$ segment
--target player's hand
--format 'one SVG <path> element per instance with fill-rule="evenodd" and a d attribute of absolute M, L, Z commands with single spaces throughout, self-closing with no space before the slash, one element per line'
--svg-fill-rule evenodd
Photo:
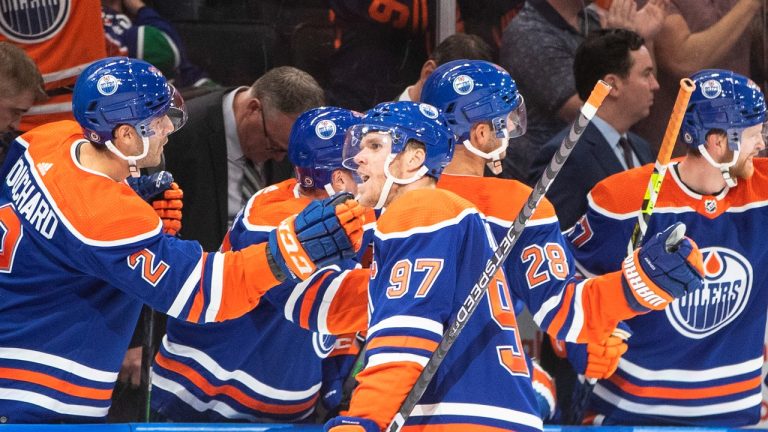
<path fill-rule="evenodd" d="M 622 284 L 625 296 L 630 306 L 640 313 L 652 310 L 662 310 L 672 301 L 700 288 L 703 283 L 703 266 L 702 255 L 695 242 L 684 236 L 686 226 L 679 222 L 649 239 L 643 246 L 625 259 L 622 266 L 623 270 Z"/>
<path fill-rule="evenodd" d="M 183 204 L 183 192 L 179 187 L 177 183 L 173 182 L 168 189 L 163 192 L 162 198 L 153 200 L 152 205 L 158 215 L 162 219 L 163 225 L 163 231 L 167 234 L 175 236 L 181 229 L 182 212 Z"/>
<path fill-rule="evenodd" d="M 170 187 L 174 180 L 172 174 L 166 171 L 160 171 L 151 175 L 143 175 L 139 177 L 128 177 L 126 180 L 129 186 L 146 202 L 151 203 L 154 199 L 158 197 L 166 190 Z"/>
<path fill-rule="evenodd" d="M 130 177 L 126 180 L 129 185 L 139 196 L 147 202 L 152 204 L 155 211 L 162 220 L 163 224 L 163 232 L 170 235 L 176 235 L 181 228 L 182 210 L 183 204 L 182 200 L 183 196 L 183 192 L 173 180 L 172 175 L 166 171 L 161 171 L 154 174 L 142 176 L 136 178 Z"/>
<path fill-rule="evenodd" d="M 324 432 L 380 432 L 380 428 L 374 421 L 359 417 L 339 416 L 331 419 L 324 424 Z"/>
<path fill-rule="evenodd" d="M 143 350 L 141 346 L 128 349 L 122 363 L 121 368 L 118 374 L 118 381 L 127 384 L 132 388 L 138 388 L 141 380 L 141 372 L 142 356 Z"/>
<path fill-rule="evenodd" d="M 587 344 L 583 344 L 565 343 L 565 347 L 567 358 L 573 367 L 575 372 L 592 380 L 609 378 L 616 370 L 622 355 L 626 352 L 628 347 L 625 341 L 630 337 L 632 333 L 628 325 L 621 321 L 610 337 L 601 343 L 592 342 Z"/>
<path fill-rule="evenodd" d="M 288 218 L 281 222 L 277 229 L 270 233 L 268 250 L 277 268 L 276 277 L 282 280 L 280 272 L 296 281 L 304 280 L 317 269 L 355 256 L 362 242 L 364 219 L 364 210 L 350 193 L 342 193 L 320 201 L 314 201 L 297 215 Z"/>

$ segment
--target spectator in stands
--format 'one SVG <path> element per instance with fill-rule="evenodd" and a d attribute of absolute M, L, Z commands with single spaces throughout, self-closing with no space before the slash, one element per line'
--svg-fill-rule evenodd
<path fill-rule="evenodd" d="M 492 61 L 492 49 L 483 39 L 478 36 L 461 33 L 456 33 L 443 40 L 430 55 L 427 61 L 423 64 L 418 81 L 404 90 L 402 94 L 398 97 L 397 101 L 419 101 L 422 89 L 425 81 L 437 67 L 450 61 L 461 59 L 467 59 Z"/>
<path fill-rule="evenodd" d="M 107 44 L 101 24 L 99 0 L 80 0 L 71 2 L 11 2 L 3 3 L 3 16 L 24 16 L 26 19 L 2 20 L 0 27 L 0 41 L 8 41 L 22 48 L 37 65 L 43 76 L 46 91 L 49 97 L 44 103 L 40 101 L 26 112 L 21 121 L 20 130 L 26 132 L 36 126 L 55 121 L 67 119 L 74 120 L 72 113 L 72 88 L 79 74 L 92 62 L 107 56 Z M 71 8 L 64 13 L 66 7 Z"/>
<path fill-rule="evenodd" d="M 186 239 L 194 239 L 200 242 L 205 250 L 214 250 L 219 247 L 235 215 L 243 206 L 246 199 L 263 187 L 289 178 L 292 174 L 291 163 L 285 158 L 291 126 L 301 112 L 323 104 L 323 91 L 315 80 L 308 73 L 288 66 L 271 69 L 250 87 L 242 87 L 219 90 L 191 100 L 187 105 L 190 120 L 186 127 L 169 138 L 169 143 L 165 148 L 166 168 L 185 191 L 184 210 L 185 214 L 183 227 L 179 234 Z"/>
<path fill-rule="evenodd" d="M 649 43 L 655 39 L 664 19 L 667 0 L 651 0 L 639 11 L 635 9 L 635 0 L 614 0 L 603 20 L 592 8 L 583 8 L 583 2 L 569 0 L 530 0 L 504 31 L 500 57 L 500 62 L 517 81 L 521 93 L 525 95 L 528 112 L 528 132 L 510 143 L 505 162 L 504 176 L 525 181 L 532 161 L 544 144 L 559 131 L 575 119 L 582 101 L 576 91 L 572 71 L 573 59 L 577 48 L 591 29 L 618 27 L 633 29 Z"/>
<path fill-rule="evenodd" d="M 731 70 L 746 76 L 750 74 L 750 28 L 754 17 L 758 16 L 763 4 L 763 0 L 712 0 L 703 5 L 699 0 L 671 0 L 670 12 L 664 21 L 660 32 L 655 41 L 655 48 L 660 88 L 656 100 L 648 118 L 641 122 L 633 129 L 648 141 L 655 150 L 659 148 L 668 117 L 678 92 L 680 79 L 689 76 L 700 69 L 713 68 L 721 68 Z M 685 146 L 678 145 L 675 154 L 680 155 L 685 152 Z"/>
<path fill-rule="evenodd" d="M 579 46 L 574 60 L 573 75 L 579 98 L 585 100 L 598 80 L 604 80 L 613 87 L 549 189 L 546 195 L 554 205 L 563 230 L 570 228 L 587 209 L 586 195 L 597 182 L 612 174 L 653 161 L 653 155 L 647 142 L 628 130 L 636 123 L 647 116 L 659 86 L 656 80 L 651 55 L 642 37 L 628 29 L 607 29 L 594 32 Z M 569 130 L 568 126 L 555 135 L 539 152 L 532 166 L 528 179 L 531 184 L 535 182 L 549 163 Z"/>
<path fill-rule="evenodd" d="M 180 36 L 170 22 L 164 18 L 155 10 L 145 4 L 143 0 L 102 0 L 102 16 L 105 33 L 127 51 L 127 56 L 144 59 L 159 68 L 183 93 L 190 88 L 216 88 L 217 84 L 212 81 L 202 69 L 190 62 L 186 54 L 186 50 Z"/>
<path fill-rule="evenodd" d="M 47 97 L 43 89 L 43 79 L 34 61 L 20 48 L 7 42 L 0 42 L 0 166 L 5 157 L 6 150 L 12 141 L 19 133 L 20 121 L 22 116 L 36 103 L 44 101 Z"/>

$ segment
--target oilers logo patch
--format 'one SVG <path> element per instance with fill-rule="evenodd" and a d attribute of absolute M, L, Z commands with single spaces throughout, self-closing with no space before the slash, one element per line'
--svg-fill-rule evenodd
<path fill-rule="evenodd" d="M 336 337 L 331 335 L 327 335 L 315 332 L 314 332 L 312 336 L 313 347 L 318 357 L 322 359 L 328 357 L 333 350 L 336 342 Z"/>
<path fill-rule="evenodd" d="M 420 105 L 419 103 L 419 109 L 422 114 L 428 118 L 432 119 L 436 119 L 437 118 L 439 114 L 437 108 L 429 104 L 425 103 L 421 103 Z"/>
<path fill-rule="evenodd" d="M 320 139 L 327 140 L 333 137 L 336 133 L 337 128 L 334 122 L 330 120 L 321 120 L 316 124 L 315 129 L 315 133 Z"/>
<path fill-rule="evenodd" d="M 455 78 L 452 84 L 454 91 L 460 95 L 467 95 L 473 90 L 474 86 L 474 82 L 472 78 L 466 75 L 460 75 Z"/>
<path fill-rule="evenodd" d="M 719 247 L 701 248 L 703 258 L 705 273 L 704 283 L 702 288 L 674 301 L 665 311 L 667 318 L 673 327 L 682 335 L 692 339 L 701 339 L 713 334 L 737 318 L 744 310 L 748 302 L 753 280 L 753 273 L 751 265 L 742 255 L 730 249 Z"/>
<path fill-rule="evenodd" d="M 716 98 L 722 94 L 722 88 L 720 82 L 716 80 L 712 79 L 705 82 L 701 85 L 701 91 L 703 96 L 708 99 L 712 99 Z"/>
<path fill-rule="evenodd" d="M 97 82 L 96 87 L 99 93 L 105 96 L 110 96 L 117 92 L 119 85 L 119 80 L 112 75 L 107 75 L 101 76 Z"/>
<path fill-rule="evenodd" d="M 0 32 L 10 40 L 24 44 L 40 43 L 53 37 L 62 29 L 68 20 L 71 10 L 71 0 L 26 1 L 22 0 L 0 0 Z"/>

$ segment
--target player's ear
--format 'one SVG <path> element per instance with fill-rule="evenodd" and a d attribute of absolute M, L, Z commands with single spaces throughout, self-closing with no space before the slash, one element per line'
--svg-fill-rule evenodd
<path fill-rule="evenodd" d="M 475 145 L 482 145 L 486 143 L 489 138 L 493 135 L 491 127 L 488 123 L 483 122 L 479 122 L 474 124 L 471 129 L 470 134 L 470 141 Z"/>
<path fill-rule="evenodd" d="M 437 67 L 437 64 L 434 60 L 430 59 L 425 62 L 422 67 L 420 74 L 420 80 L 422 81 L 426 81 L 426 80 L 432 73 Z"/>
<path fill-rule="evenodd" d="M 121 124 L 113 131 L 113 135 L 115 144 L 122 142 L 129 142 L 133 139 L 133 135 L 138 136 L 138 133 L 135 128 L 129 125 L 125 124 Z"/>

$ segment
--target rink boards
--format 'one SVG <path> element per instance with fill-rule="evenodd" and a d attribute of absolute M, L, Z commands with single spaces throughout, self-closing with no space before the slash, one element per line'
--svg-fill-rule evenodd
<path fill-rule="evenodd" d="M 200 424 L 142 423 L 125 424 L 75 425 L 0 425 L 2 432 L 121 432 L 295 432 L 319 432 L 323 430 L 321 425 L 256 424 L 218 424 L 214 423 Z M 545 432 L 695 432 L 731 432 L 744 431 L 744 429 L 714 428 L 660 427 L 632 427 L 628 426 L 620 427 L 569 427 L 545 426 Z"/>

